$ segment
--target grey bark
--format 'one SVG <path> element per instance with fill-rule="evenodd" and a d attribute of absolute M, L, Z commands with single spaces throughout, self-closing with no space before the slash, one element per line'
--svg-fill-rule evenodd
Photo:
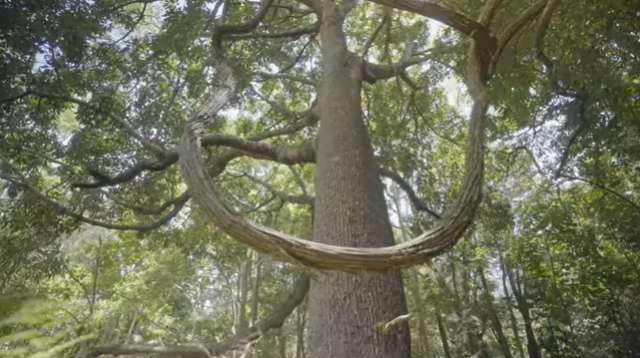
<path fill-rule="evenodd" d="M 321 119 L 319 132 L 315 186 L 316 196 L 313 236 L 314 241 L 335 245 L 357 247 L 380 247 L 393 245 L 394 241 L 381 182 L 372 146 L 363 118 L 360 93 L 363 79 L 363 62 L 348 53 L 342 27 L 342 21 L 331 1 L 324 1 L 323 21 L 321 30 L 322 52 L 324 74 L 319 96 Z M 377 324 L 386 322 L 407 313 L 402 277 L 399 272 L 354 274 L 338 272 L 330 272 L 311 284 L 309 299 L 309 355 L 313 358 L 406 358 L 410 357 L 410 338 L 407 324 L 403 323 L 383 335 L 376 328 Z"/>

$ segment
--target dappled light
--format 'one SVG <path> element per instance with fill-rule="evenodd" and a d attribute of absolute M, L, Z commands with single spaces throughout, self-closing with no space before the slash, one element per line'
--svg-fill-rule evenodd
<path fill-rule="evenodd" d="M 637 226 L 640 216 L 637 102 L 640 95 L 638 3 L 633 1 L 373 0 L 142 0 L 33 2 L 24 0 L 0 3 L 0 335 L 0 357 L 22 358 L 130 356 L 192 358 L 226 357 L 259 358 L 492 358 L 640 358 L 640 247 Z"/>

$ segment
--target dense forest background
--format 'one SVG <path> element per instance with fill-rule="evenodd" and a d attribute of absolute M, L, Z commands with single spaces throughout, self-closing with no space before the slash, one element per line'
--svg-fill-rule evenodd
<path fill-rule="evenodd" d="M 208 94 L 215 74 L 211 70 L 206 17 L 212 12 L 240 24 L 258 11 L 259 1 L 22 1 L 0 1 L 0 357 L 69 357 L 87 353 L 190 356 L 174 347 L 224 342 L 258 326 L 261 338 L 233 352 L 248 357 L 304 358 L 308 352 L 306 299 L 292 291 L 300 269 L 257 253 L 219 231 L 185 195 L 178 165 L 155 166 L 150 146 L 174 147 L 182 133 L 184 121 Z M 376 327 L 384 332 L 400 322 L 410 323 L 413 357 L 531 357 L 640 357 L 640 105 L 640 2 L 631 0 L 577 0 L 558 2 L 543 43 L 537 41 L 536 20 L 526 25 L 505 49 L 491 81 L 484 198 L 474 223 L 456 246 L 428 264 L 403 270 L 409 314 Z M 393 172 L 384 179 L 386 198 L 398 243 L 426 230 L 456 197 L 462 176 L 469 102 L 464 81 L 469 40 L 449 27 L 410 13 L 362 0 L 344 23 L 350 49 L 381 65 L 397 62 L 410 42 L 415 63 L 363 89 L 363 110 L 378 162 Z M 253 220 L 305 239 L 311 236 L 314 166 L 264 149 L 302 146 L 317 133 L 315 90 L 321 77 L 317 18 L 304 1 L 275 0 L 259 27 L 250 33 L 232 34 L 223 39 L 239 84 L 237 94 L 215 121 L 214 130 L 228 136 L 202 151 L 227 203 Z M 535 2 L 526 0 L 504 0 L 494 22 L 504 27 Z M 446 0 L 436 3 L 474 18 L 485 1 Z M 233 141 L 231 135 L 258 143 L 254 146 Z M 90 347 L 107 347 L 100 353 Z"/>

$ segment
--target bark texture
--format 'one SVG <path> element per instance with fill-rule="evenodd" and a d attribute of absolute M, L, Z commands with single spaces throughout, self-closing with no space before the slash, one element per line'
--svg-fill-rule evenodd
<path fill-rule="evenodd" d="M 231 236 L 260 252 L 269 254 L 278 259 L 321 270 L 340 270 L 346 272 L 368 272 L 397 270 L 426 262 L 453 246 L 471 224 L 481 200 L 484 175 L 484 137 L 486 114 L 489 103 L 486 85 L 492 71 L 492 50 L 482 47 L 482 42 L 474 39 L 470 47 L 467 83 L 473 102 L 470 119 L 462 189 L 457 199 L 432 229 L 405 243 L 389 246 L 375 246 L 361 247 L 332 245 L 333 239 L 327 238 L 320 242 L 306 241 L 277 231 L 254 222 L 228 207 L 219 197 L 200 155 L 200 151 L 205 132 L 204 127 L 211 122 L 217 112 L 231 96 L 235 89 L 236 81 L 224 59 L 221 41 L 223 35 L 249 29 L 260 20 L 252 20 L 239 27 L 219 26 L 215 28 L 213 41 L 215 53 L 215 65 L 221 86 L 212 97 L 185 126 L 185 132 L 179 146 L 179 162 L 189 193 L 199 202 L 214 224 Z M 323 49 L 324 65 L 332 62 L 330 73 L 332 85 L 324 84 L 326 98 L 336 89 L 347 95 L 358 94 L 365 72 L 372 83 L 372 71 L 364 71 L 362 59 L 349 53 L 346 48 L 338 14 L 323 17 L 322 36 L 330 45 Z M 344 125 L 344 129 L 335 129 L 336 133 L 342 131 L 339 138 L 351 140 L 347 133 L 351 134 L 355 143 L 367 142 L 371 152 L 365 130 L 362 135 L 353 135 L 364 125 L 338 120 L 355 111 L 353 102 L 336 95 L 336 102 L 320 104 L 320 115 L 327 118 L 332 112 L 338 116 L 331 121 Z M 372 169 L 364 183 L 353 181 L 359 190 L 361 184 L 369 185 L 372 173 L 380 174 L 380 170 L 374 170 L 370 164 L 374 160 L 372 154 L 363 152 L 366 148 L 360 145 L 342 148 L 342 151 L 357 148 L 349 157 L 370 161 L 364 162 L 353 160 L 357 165 Z M 483 12 L 479 23 L 486 27 L 498 0 L 487 2 L 488 10 Z M 279 158 L 278 162 L 290 165 L 295 161 L 281 159 L 282 150 L 269 150 L 270 157 Z M 329 142 L 320 138 L 317 146 L 329 146 L 339 142 L 335 139 Z M 296 154 L 298 161 L 310 153 L 317 154 L 310 146 L 306 152 Z M 243 141 L 254 149 L 260 144 Z M 334 108 L 347 100 L 350 106 Z M 345 237 L 343 242 L 351 242 L 352 237 Z M 379 210 L 376 206 L 366 210 Z M 265 15 L 263 10 L 256 18 Z M 349 214 L 347 221 L 356 214 Z M 326 1 L 325 6 L 333 6 Z M 269 0 L 263 3 L 268 6 Z"/>
<path fill-rule="evenodd" d="M 317 195 L 314 211 L 313 241 L 350 247 L 377 247 L 392 246 L 394 241 L 381 182 L 373 150 L 363 118 L 360 96 L 364 70 L 362 61 L 349 53 L 345 43 L 341 18 L 330 2 L 325 2 L 321 32 L 323 67 L 323 82 L 320 89 L 319 102 L 322 121 L 319 129 L 315 186 Z M 358 274 L 331 272 L 312 282 L 309 298 L 310 358 L 382 357 L 389 358 L 405 358 L 410 356 L 410 343 L 408 326 L 404 323 L 384 335 L 376 328 L 377 324 L 389 321 L 407 312 L 402 277 L 399 272 Z"/>

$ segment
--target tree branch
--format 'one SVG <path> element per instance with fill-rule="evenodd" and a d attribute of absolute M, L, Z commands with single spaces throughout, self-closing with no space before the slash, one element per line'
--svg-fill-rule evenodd
<path fill-rule="evenodd" d="M 113 177 L 92 168 L 88 169 L 88 173 L 97 180 L 91 183 L 72 183 L 71 186 L 75 188 L 81 188 L 88 189 L 99 188 L 109 186 L 114 186 L 132 181 L 142 173 L 146 171 L 153 172 L 157 172 L 162 171 L 178 161 L 178 155 L 174 152 L 167 152 L 163 158 L 157 161 L 149 162 L 140 162 Z"/>
<path fill-rule="evenodd" d="M 146 171 L 155 172 L 165 170 L 178 161 L 178 152 L 168 152 L 162 160 L 151 162 L 141 162 L 113 177 L 94 169 L 89 169 L 89 174 L 97 180 L 91 183 L 74 183 L 70 186 L 77 188 L 98 188 L 123 184 L 131 181 L 136 178 L 142 173 Z M 315 101 L 312 108 L 303 113 L 303 119 L 283 127 L 262 133 L 244 140 L 228 136 L 223 136 L 215 134 L 205 135 L 202 140 L 203 146 L 224 145 L 226 143 L 233 148 L 233 143 L 238 143 L 245 144 L 237 149 L 251 150 L 250 145 L 247 145 L 245 141 L 259 141 L 283 135 L 287 135 L 295 133 L 309 126 L 315 125 L 319 120 L 319 113 Z M 228 159 L 227 162 L 238 157 L 246 154 L 237 150 L 230 158 L 228 153 L 220 156 Z M 268 150 L 278 150 L 269 148 Z"/>
<path fill-rule="evenodd" d="M 254 177 L 247 173 L 243 173 L 243 175 L 252 181 L 262 186 L 268 190 L 274 195 L 283 201 L 301 205 L 306 205 L 312 207 L 314 206 L 315 198 L 306 194 L 300 195 L 293 195 L 280 191 L 276 189 L 268 183 L 258 178 Z"/>
<path fill-rule="evenodd" d="M 273 74 L 257 71 L 255 71 L 250 74 L 265 79 L 284 79 L 301 83 L 317 88 L 318 84 L 314 81 L 304 78 L 291 75 L 283 74 Z"/>
<path fill-rule="evenodd" d="M 434 58 L 431 56 L 427 56 L 434 53 L 436 49 L 432 48 L 424 52 L 424 55 L 419 57 L 415 57 L 404 60 L 388 65 L 378 65 L 365 61 L 365 69 L 367 74 L 373 77 L 375 81 L 389 79 L 402 73 L 408 68 L 414 65 L 423 63 Z"/>
<path fill-rule="evenodd" d="M 294 166 L 289 166 L 289 170 L 290 170 L 294 178 L 294 179 L 300 188 L 303 194 L 308 196 L 308 192 L 305 184 L 300 175 L 293 167 Z"/>
<path fill-rule="evenodd" d="M 433 217 L 437 219 L 441 219 L 441 215 L 437 213 L 426 205 L 417 195 L 409 183 L 403 179 L 400 175 L 386 168 L 380 168 L 381 175 L 386 177 L 392 180 L 401 188 L 405 191 L 410 201 L 416 210 L 426 212 Z"/>
<path fill-rule="evenodd" d="M 254 31 L 258 27 L 260 23 L 267 13 L 269 8 L 274 0 L 263 0 L 259 9 L 257 13 L 252 18 L 245 22 L 241 24 L 232 25 L 226 24 L 221 24 L 215 25 L 217 31 L 219 36 L 231 35 L 248 33 Z"/>
<path fill-rule="evenodd" d="M 566 174 L 560 174 L 559 176 L 570 180 L 574 180 L 583 182 L 602 190 L 607 193 L 611 194 L 620 199 L 626 203 L 631 206 L 640 214 L 640 204 L 636 203 L 622 194 L 616 191 L 596 182 L 587 179 L 574 176 Z"/>
<path fill-rule="evenodd" d="M 280 300 L 281 304 L 277 309 L 253 326 L 230 337 L 225 341 L 213 344 L 197 345 L 156 346 L 134 345 L 109 345 L 93 347 L 77 355 L 76 358 L 94 358 L 104 355 L 120 356 L 142 354 L 152 354 L 167 357 L 194 358 L 207 358 L 217 356 L 223 356 L 231 354 L 235 351 L 242 351 L 252 342 L 258 339 L 266 332 L 270 330 L 280 328 L 296 307 L 300 305 L 309 290 L 310 280 L 309 275 L 303 274 L 296 281 L 292 291 Z"/>
<path fill-rule="evenodd" d="M 553 13 L 560 4 L 560 0 L 548 0 L 548 1 L 542 13 L 535 32 L 534 41 L 534 51 L 537 61 L 541 63 L 543 67 L 548 80 L 555 93 L 567 97 L 584 101 L 586 96 L 585 92 L 572 92 L 564 87 L 555 74 L 555 65 L 551 59 L 546 55 L 544 46 L 546 34 L 550 25 Z"/>
<path fill-rule="evenodd" d="M 298 264 L 311 269 L 334 270 L 349 272 L 397 270 L 428 261 L 454 245 L 472 223 L 481 200 L 484 177 L 485 123 L 489 102 L 487 85 L 490 75 L 492 48 L 483 47 L 482 37 L 475 32 L 470 35 L 474 39 L 469 49 L 467 84 L 473 102 L 468 130 L 464 175 L 462 181 L 462 189 L 454 204 L 430 230 L 407 242 L 390 247 L 374 248 L 355 248 L 322 244 L 299 239 L 253 222 L 230 208 L 219 198 L 211 177 L 206 171 L 200 154 L 202 138 L 205 126 L 212 122 L 218 112 L 234 93 L 236 81 L 222 54 L 217 56 L 214 64 L 222 84 L 211 98 L 187 124 L 179 147 L 181 171 L 190 191 L 214 224 L 230 236 L 260 252 L 268 254 L 278 259 Z M 331 10 L 331 3 L 325 2 L 325 11 Z M 216 51 L 222 51 L 219 41 L 216 45 Z"/>
<path fill-rule="evenodd" d="M 495 52 L 497 41 L 495 35 L 488 29 L 480 23 L 474 20 L 456 12 L 434 3 L 418 0 L 368 0 L 374 3 L 409 12 L 424 16 L 442 23 L 462 33 L 475 40 L 478 46 L 491 54 Z"/>
<path fill-rule="evenodd" d="M 180 200 L 179 197 L 175 197 L 156 207 L 148 207 L 136 205 L 126 202 L 118 198 L 113 194 L 103 189 L 97 188 L 99 194 L 101 194 L 105 196 L 116 204 L 139 214 L 148 215 L 160 215 L 168 208 Z M 77 173 L 65 163 L 39 151 L 34 150 L 24 146 L 18 145 L 6 145 L 4 146 L 0 146 L 0 148 L 9 148 L 24 152 L 47 160 L 52 163 L 58 164 L 62 169 L 72 176 L 77 177 Z M 78 187 L 83 185 L 70 183 L 71 187 Z M 62 182 L 53 188 L 66 184 Z M 93 187 L 94 183 L 92 185 L 84 184 L 87 187 Z M 109 178 L 109 181 L 114 181 L 113 179 Z M 53 189 L 49 188 L 47 192 Z"/>
<path fill-rule="evenodd" d="M 262 158 L 270 159 L 282 164 L 289 165 L 314 161 L 314 156 L 315 152 L 312 144 L 308 142 L 298 147 L 287 147 L 277 146 L 220 134 L 210 134 L 202 139 L 203 144 L 211 145 L 213 143 L 224 146 L 232 147 L 244 152 L 248 156 L 259 159 Z"/>
<path fill-rule="evenodd" d="M 240 34 L 236 34 L 224 35 L 223 38 L 225 40 L 232 40 L 234 41 L 250 39 L 277 39 L 293 37 L 299 37 L 305 35 L 312 35 L 318 33 L 320 26 L 320 21 L 313 24 L 285 31 L 278 33 L 269 33 L 257 32 Z"/>
<path fill-rule="evenodd" d="M 20 99 L 31 95 L 52 100 L 73 103 L 103 114 L 120 124 L 124 128 L 126 132 L 140 142 L 145 148 L 159 157 L 163 157 L 167 154 L 166 150 L 153 143 L 145 138 L 140 134 L 123 118 L 110 111 L 107 111 L 97 106 L 85 101 L 73 97 L 53 94 L 32 90 L 28 90 L 17 96 L 1 100 L 0 103 Z"/>
<path fill-rule="evenodd" d="M 497 48 L 493 55 L 492 62 L 494 66 L 496 65 L 508 43 L 511 41 L 514 36 L 528 24 L 542 11 L 548 0 L 538 0 L 521 14 L 520 16 L 505 28 L 499 37 Z"/>
<path fill-rule="evenodd" d="M 378 35 L 382 29 L 387 23 L 391 17 L 391 8 L 385 5 L 382 16 L 382 20 L 376 27 L 371 35 L 364 44 L 362 51 L 362 58 L 365 59 L 367 58 L 367 54 L 369 50 L 378 36 Z"/>
<path fill-rule="evenodd" d="M 173 209 L 168 213 L 154 222 L 148 224 L 136 225 L 122 225 L 99 221 L 89 218 L 77 213 L 66 206 L 61 204 L 44 194 L 35 187 L 29 183 L 28 179 L 21 173 L 17 167 L 0 154 L 0 158 L 20 179 L 18 180 L 2 174 L 0 174 L 0 178 L 21 186 L 34 194 L 38 198 L 51 206 L 57 211 L 72 218 L 85 223 L 109 229 L 127 231 L 148 232 L 159 228 L 166 224 L 177 215 L 188 201 L 190 197 L 187 193 L 183 194 L 172 203 Z"/>

